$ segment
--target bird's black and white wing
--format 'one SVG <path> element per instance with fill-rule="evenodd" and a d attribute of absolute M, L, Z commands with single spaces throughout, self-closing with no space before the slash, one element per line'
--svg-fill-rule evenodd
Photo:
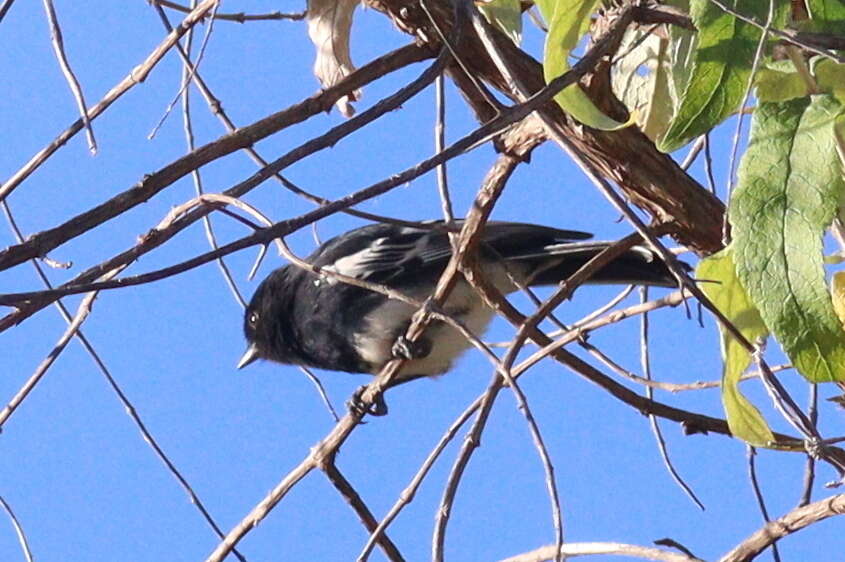
<path fill-rule="evenodd" d="M 442 222 L 435 222 L 430 229 L 381 224 L 367 226 L 329 241 L 308 259 L 314 264 L 351 277 L 377 282 L 400 282 L 413 277 L 426 277 L 440 272 L 452 254 L 451 243 Z M 587 233 L 519 223 L 491 222 L 486 225 L 482 240 L 481 251 L 495 258 L 507 260 L 538 257 L 548 253 L 547 248 L 564 246 L 575 241 L 588 239 L 592 236 Z"/>

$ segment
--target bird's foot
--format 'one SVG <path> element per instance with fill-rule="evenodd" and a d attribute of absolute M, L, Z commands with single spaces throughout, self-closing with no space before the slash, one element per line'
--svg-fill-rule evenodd
<path fill-rule="evenodd" d="M 429 339 L 422 337 L 414 341 L 409 340 L 406 336 L 400 335 L 393 345 L 391 351 L 394 358 L 401 359 L 410 360 L 423 358 L 429 355 L 432 349 L 432 344 Z"/>
<path fill-rule="evenodd" d="M 387 405 L 382 395 L 378 395 L 373 404 L 369 405 L 363 403 L 362 396 L 367 388 L 366 384 L 357 389 L 347 403 L 348 410 L 357 416 L 362 417 L 367 414 L 378 417 L 387 415 L 388 411 Z"/>

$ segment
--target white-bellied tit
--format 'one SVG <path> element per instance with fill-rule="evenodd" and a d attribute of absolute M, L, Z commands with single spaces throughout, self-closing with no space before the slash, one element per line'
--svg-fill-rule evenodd
<path fill-rule="evenodd" d="M 420 377 L 443 374 L 471 344 L 456 329 L 443 322 L 434 322 L 412 346 L 403 338 L 416 308 L 399 300 L 288 264 L 272 272 L 259 286 L 245 312 L 244 331 L 249 346 L 238 364 L 239 369 L 260 358 L 282 363 L 355 373 L 377 374 L 387 362 L 399 356 L 407 359 L 393 384 Z M 377 223 L 350 231 L 324 243 L 305 260 L 316 267 L 362 280 L 382 284 L 421 302 L 431 295 L 453 252 L 448 233 L 442 222 L 431 222 L 420 228 Z M 522 223 L 488 222 L 483 232 L 477 260 L 485 279 L 506 295 L 522 286 L 554 285 L 566 279 L 613 242 L 591 241 L 588 233 Z M 586 283 L 601 284 L 637 284 L 667 287 L 677 287 L 677 282 L 662 260 L 644 246 L 635 246 L 599 269 Z M 480 337 L 495 315 L 466 281 L 460 278 L 442 308 Z"/>

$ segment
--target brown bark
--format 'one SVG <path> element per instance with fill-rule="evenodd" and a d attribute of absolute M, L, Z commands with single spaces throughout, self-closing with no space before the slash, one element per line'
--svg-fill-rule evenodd
<path fill-rule="evenodd" d="M 677 241 L 706 256 L 722 248 L 722 228 L 724 205 L 679 167 L 671 157 L 658 151 L 652 142 L 634 126 L 613 132 L 599 131 L 583 126 L 567 116 L 554 104 L 549 104 L 549 110 L 566 133 L 599 171 L 618 185 L 630 201 L 647 212 L 659 223 L 671 223 L 670 233 Z M 403 31 L 415 36 L 421 41 L 434 45 L 439 44 L 439 34 L 418 2 L 409 0 L 367 0 L 369 5 L 387 15 Z M 505 80 L 499 73 L 470 25 L 463 25 L 455 50 L 463 63 L 475 77 L 511 96 Z M 502 34 L 498 34 L 496 40 L 520 80 L 535 93 L 545 85 L 540 63 L 521 50 Z M 598 105 L 615 117 L 625 118 L 625 110 L 609 90 L 605 64 L 589 82 L 589 91 Z M 439 0 L 427 0 L 426 4 L 442 34 L 450 37 L 454 16 L 450 3 Z"/>

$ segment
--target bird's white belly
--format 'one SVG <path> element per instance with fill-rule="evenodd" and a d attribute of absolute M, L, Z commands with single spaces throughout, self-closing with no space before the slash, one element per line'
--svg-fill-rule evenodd
<path fill-rule="evenodd" d="M 365 323 L 367 330 L 356 337 L 356 347 L 358 352 L 365 360 L 379 368 L 393 358 L 391 350 L 395 341 L 394 326 L 407 324 L 417 309 L 398 300 L 389 300 L 366 316 Z M 472 345 L 458 330 L 442 322 L 431 323 L 423 336 L 433 343 L 430 353 L 424 357 L 407 361 L 400 372 L 399 378 L 421 375 L 438 375 L 447 371 L 455 360 Z M 494 316 L 493 310 L 486 306 L 480 298 L 466 282 L 458 282 L 443 308 L 460 320 L 470 332 L 480 337 Z"/>

